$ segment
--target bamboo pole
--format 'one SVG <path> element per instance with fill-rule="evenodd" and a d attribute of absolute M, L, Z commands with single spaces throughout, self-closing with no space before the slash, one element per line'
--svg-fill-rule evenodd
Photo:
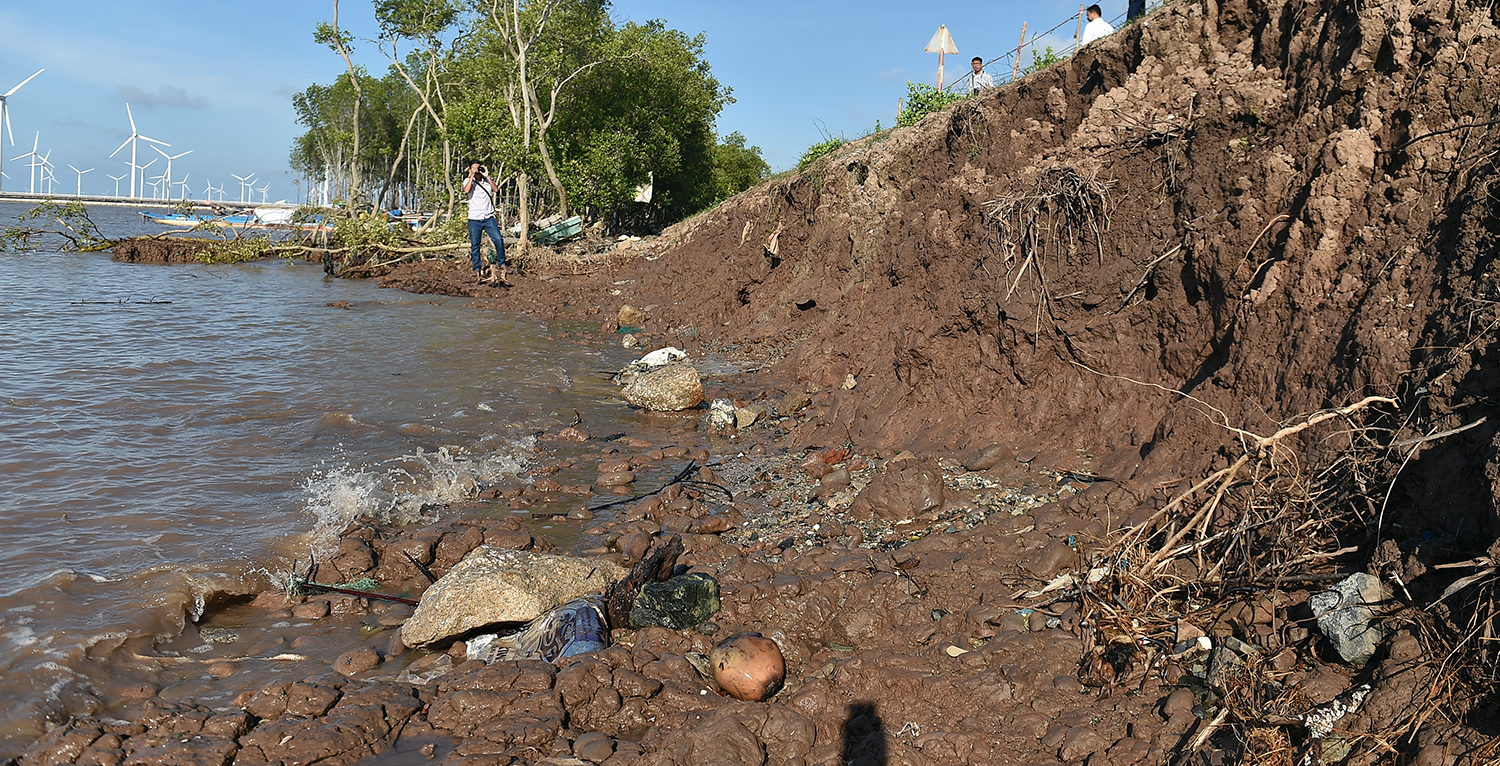
<path fill-rule="evenodd" d="M 1027 23 L 1023 22 L 1020 39 L 1018 45 L 1015 59 L 1013 62 L 1013 67 L 1012 80 L 1016 79 L 1018 72 L 1022 48 L 1024 48 Z"/>

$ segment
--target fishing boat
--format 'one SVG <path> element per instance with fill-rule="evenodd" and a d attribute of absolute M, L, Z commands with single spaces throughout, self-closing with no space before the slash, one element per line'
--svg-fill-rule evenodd
<path fill-rule="evenodd" d="M 321 227 L 321 220 L 293 223 L 294 210 L 279 208 L 258 208 L 249 213 L 242 212 L 220 215 L 201 213 L 186 214 L 180 213 L 159 214 L 141 211 L 144 220 L 162 225 L 185 228 L 202 227 L 241 229 L 292 229 L 315 230 Z"/>

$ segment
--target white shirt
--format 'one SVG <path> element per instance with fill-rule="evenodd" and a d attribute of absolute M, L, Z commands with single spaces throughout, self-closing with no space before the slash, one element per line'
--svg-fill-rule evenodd
<path fill-rule="evenodd" d="M 993 88 L 994 84 L 991 75 L 986 72 L 980 71 L 979 73 L 971 72 L 969 77 L 968 94 L 972 96 L 984 89 Z"/>
<path fill-rule="evenodd" d="M 468 220 L 485 220 L 495 215 L 494 199 L 494 187 L 487 179 L 473 183 L 470 188 L 468 199 Z"/>
<path fill-rule="evenodd" d="M 1115 29 L 1112 25 L 1101 17 L 1101 18 L 1089 21 L 1085 27 L 1080 47 L 1113 33 Z"/>

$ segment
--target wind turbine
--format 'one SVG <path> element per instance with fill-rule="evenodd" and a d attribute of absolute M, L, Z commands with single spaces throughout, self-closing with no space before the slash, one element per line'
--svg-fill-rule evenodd
<path fill-rule="evenodd" d="M 132 150 L 130 163 L 131 169 L 131 180 L 130 197 L 136 197 L 136 174 L 137 170 L 144 171 L 145 167 L 136 165 L 137 153 L 137 146 L 139 141 L 145 141 L 163 146 L 170 147 L 170 144 L 151 138 L 139 135 L 128 102 L 127 105 L 127 113 L 131 127 L 131 135 L 110 155 L 111 159 L 122 150 L 128 143 Z"/>
<path fill-rule="evenodd" d="M 267 184 L 261 187 L 259 191 L 262 197 L 261 203 L 266 204 L 266 197 L 269 187 L 269 182 Z"/>
<path fill-rule="evenodd" d="M 115 181 L 115 192 L 114 196 L 119 197 L 119 183 L 127 177 L 123 174 L 119 176 L 107 176 L 111 179 Z"/>
<path fill-rule="evenodd" d="M 27 78 L 0 97 L 0 120 L 3 120 L 8 137 L 9 137 L 11 146 L 14 146 L 13 132 L 11 130 L 7 103 L 7 99 L 18 91 L 22 87 L 44 71 L 46 71 L 42 69 Z M 3 144 L 0 144 L 0 163 L 3 163 Z M 4 176 L 1 172 L 0 176 Z"/>
<path fill-rule="evenodd" d="M 47 194 L 50 196 L 53 192 L 53 183 L 56 179 L 52 172 L 53 165 L 49 161 L 51 150 L 39 158 L 40 166 L 42 170 L 42 180 L 47 186 Z"/>
<path fill-rule="evenodd" d="M 181 188 L 181 199 L 186 200 L 188 197 L 188 187 L 187 180 L 191 173 L 185 173 L 181 181 L 177 182 Z"/>
<path fill-rule="evenodd" d="M 140 174 L 140 194 L 144 195 L 146 183 L 145 171 L 158 160 L 153 160 L 150 162 L 137 168 Z M 132 191 L 132 197 L 139 198 L 139 196 Z M 131 181 L 134 182 L 134 177 Z"/>
<path fill-rule="evenodd" d="M 31 161 L 27 163 L 27 167 L 30 168 L 31 176 L 29 193 L 34 194 L 35 190 L 36 175 L 35 171 L 36 165 L 37 149 L 39 142 L 39 132 L 35 136 L 33 149 L 28 153 L 12 158 L 12 161 L 17 161 L 31 157 Z"/>
<path fill-rule="evenodd" d="M 82 175 L 88 172 L 92 172 L 94 168 L 83 170 L 78 169 L 70 164 L 67 165 L 78 174 L 78 183 L 76 196 L 81 197 L 81 181 Z"/>
<path fill-rule="evenodd" d="M 192 153 L 192 149 L 175 155 L 168 155 L 159 148 L 152 146 L 151 148 L 167 160 L 167 164 L 164 175 L 168 188 L 168 192 L 167 197 L 170 197 L 171 175 L 172 161 Z"/>
<path fill-rule="evenodd" d="M 150 178 L 152 191 L 152 199 L 165 199 L 169 197 L 170 189 L 170 183 L 165 172 L 162 174 Z"/>
<path fill-rule="evenodd" d="M 230 174 L 240 182 L 240 201 L 242 204 L 246 202 L 246 188 L 248 184 L 253 190 L 253 181 L 256 174 L 253 173 L 248 176 L 242 177 L 234 174 Z"/>
<path fill-rule="evenodd" d="M 212 193 L 214 188 L 212 185 L 211 180 L 205 179 L 206 188 L 205 189 L 205 202 L 212 202 Z"/>

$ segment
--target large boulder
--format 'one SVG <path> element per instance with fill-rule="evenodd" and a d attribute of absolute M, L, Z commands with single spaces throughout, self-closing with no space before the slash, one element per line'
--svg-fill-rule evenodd
<path fill-rule="evenodd" d="M 631 405 L 645 409 L 664 412 L 676 412 L 698 406 L 704 399 L 704 388 L 695 367 L 685 363 L 672 363 L 657 369 L 639 373 L 622 392 L 623 398 Z"/>
<path fill-rule="evenodd" d="M 602 592 L 611 584 L 625 577 L 627 571 L 618 565 L 602 559 L 584 559 L 481 546 L 431 586 L 423 595 L 415 612 L 402 627 L 401 639 L 407 646 L 416 647 L 459 635 L 474 629 L 494 624 L 528 622 L 566 602 L 585 595 Z"/>
<path fill-rule="evenodd" d="M 849 515 L 856 519 L 869 519 L 873 517 L 888 520 L 901 520 L 914 518 L 922 514 L 942 507 L 944 500 L 944 487 L 942 470 L 936 459 L 911 459 L 888 463 L 859 494 L 849 508 Z"/>

